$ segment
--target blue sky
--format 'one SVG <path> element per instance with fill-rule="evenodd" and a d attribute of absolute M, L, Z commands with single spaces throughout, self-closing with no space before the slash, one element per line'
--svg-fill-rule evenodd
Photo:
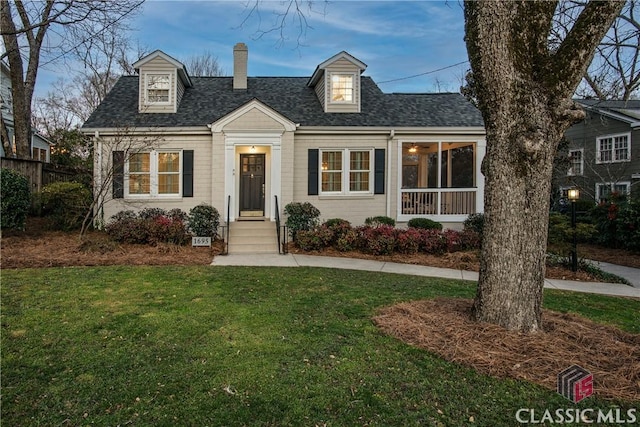
<path fill-rule="evenodd" d="M 263 1 L 259 15 L 255 13 L 243 24 L 248 12 L 246 5 L 252 5 L 254 1 L 179 1 L 147 0 L 141 13 L 132 24 L 132 40 L 150 51 L 159 49 L 179 60 L 208 51 L 215 55 L 226 74 L 232 75 L 232 49 L 235 42 L 245 42 L 249 48 L 249 76 L 310 76 L 317 65 L 340 51 L 345 50 L 368 65 L 365 75 L 371 76 L 385 92 L 419 92 L 458 91 L 461 79 L 468 67 L 467 63 L 448 69 L 419 77 L 386 83 L 382 82 L 428 72 L 462 62 L 467 60 L 462 6 L 457 0 L 441 1 L 334 1 L 326 3 L 321 0 L 314 2 L 313 12 L 305 12 L 309 27 L 298 44 L 299 27 L 291 19 L 287 19 L 283 39 L 278 32 L 258 36 L 258 31 L 272 28 L 275 21 L 274 10 L 282 10 L 285 1 Z M 47 84 L 55 77 L 51 70 L 43 70 L 39 92 L 47 91 Z"/>

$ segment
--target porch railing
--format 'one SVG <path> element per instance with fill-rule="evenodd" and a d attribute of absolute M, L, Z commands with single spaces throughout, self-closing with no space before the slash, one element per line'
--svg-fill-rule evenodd
<path fill-rule="evenodd" d="M 476 212 L 476 189 L 453 189 L 443 188 L 441 189 L 405 189 L 401 190 L 401 215 L 468 215 Z"/>

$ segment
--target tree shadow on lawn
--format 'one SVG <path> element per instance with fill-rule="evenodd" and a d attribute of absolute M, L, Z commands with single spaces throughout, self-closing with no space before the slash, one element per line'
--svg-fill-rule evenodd
<path fill-rule="evenodd" d="M 543 317 L 543 332 L 528 334 L 508 331 L 497 325 L 476 322 L 471 317 L 472 300 L 466 299 L 436 298 L 436 299 L 402 303 L 380 310 L 374 321 L 383 331 L 411 345 L 433 352 L 448 361 L 466 365 L 482 373 L 501 378 L 512 378 L 530 381 L 552 390 L 556 390 L 557 374 L 572 365 L 577 364 L 593 374 L 595 395 L 605 399 L 619 399 L 627 401 L 640 401 L 640 335 L 628 333 L 614 327 L 599 324 L 577 315 L 544 310 Z"/>

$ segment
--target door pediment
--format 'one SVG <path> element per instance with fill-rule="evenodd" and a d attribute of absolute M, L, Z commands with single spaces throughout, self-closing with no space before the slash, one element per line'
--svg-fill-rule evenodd
<path fill-rule="evenodd" d="M 211 124 L 212 132 L 216 133 L 225 131 L 240 132 L 263 131 L 269 130 L 272 131 L 277 130 L 281 132 L 296 130 L 297 125 L 276 111 L 267 106 L 256 99 L 254 99 Z"/>

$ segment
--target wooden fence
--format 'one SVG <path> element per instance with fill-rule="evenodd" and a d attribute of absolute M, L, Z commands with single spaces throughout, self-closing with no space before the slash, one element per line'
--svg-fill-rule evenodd
<path fill-rule="evenodd" d="M 30 187 L 32 193 L 40 191 L 43 186 L 54 182 L 67 181 L 71 181 L 78 175 L 77 171 L 72 170 L 55 166 L 35 160 L 27 159 L 4 158 L 0 158 L 0 167 L 14 170 L 26 177 L 29 183 Z"/>

